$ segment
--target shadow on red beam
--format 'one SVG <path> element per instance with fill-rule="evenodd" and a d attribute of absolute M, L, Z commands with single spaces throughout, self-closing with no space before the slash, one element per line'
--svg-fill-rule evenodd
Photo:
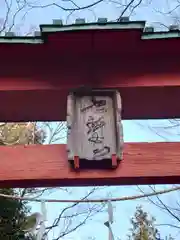
<path fill-rule="evenodd" d="M 1 161 L 0 174 L 0 187 L 33 187 L 80 186 L 103 185 L 125 185 L 148 184 L 174 184 L 180 183 L 180 143 L 126 143 L 124 149 L 124 158 L 116 170 L 85 170 L 77 172 L 71 169 L 67 160 L 66 151 L 66 145 L 34 145 L 26 146 L 0 147 L 0 157 Z"/>
<path fill-rule="evenodd" d="M 67 91 L 63 90 L 40 90 L 34 91 L 0 91 L 0 96 L 1 102 L 6 104 L 1 104 L 0 111 L 0 122 L 9 122 L 32 121 L 66 121 L 67 109 Z M 122 119 L 155 119 L 178 118 L 180 117 L 180 105 L 176 103 L 178 103 L 180 95 L 180 87 L 138 87 L 130 88 L 120 88 L 121 97 L 122 97 L 123 104 Z"/>

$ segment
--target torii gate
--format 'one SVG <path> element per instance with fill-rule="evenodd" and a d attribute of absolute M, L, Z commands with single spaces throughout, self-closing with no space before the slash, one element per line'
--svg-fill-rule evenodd
<path fill-rule="evenodd" d="M 4 37 L 0 37 L 1 68 L 0 75 L 0 121 L 62 121 L 66 120 L 67 104 L 67 96 L 70 89 L 89 85 L 101 88 L 115 88 L 120 90 L 123 103 L 123 110 L 122 115 L 123 119 L 153 119 L 176 118 L 180 117 L 180 105 L 178 101 L 180 97 L 180 44 L 179 31 L 175 30 L 167 32 L 153 32 L 151 28 L 145 29 L 145 22 L 134 21 L 84 24 L 80 21 L 73 25 L 62 25 L 57 20 L 55 25 L 41 25 L 41 36 L 29 37 L 19 37 L 13 36 L 9 33 Z M 77 172 L 70 168 L 67 160 L 66 145 L 40 145 L 0 147 L 0 187 L 67 186 L 101 185 L 156 184 L 180 183 L 180 143 L 125 143 L 124 150 L 124 156 L 118 168 L 114 170 L 85 170 Z"/>

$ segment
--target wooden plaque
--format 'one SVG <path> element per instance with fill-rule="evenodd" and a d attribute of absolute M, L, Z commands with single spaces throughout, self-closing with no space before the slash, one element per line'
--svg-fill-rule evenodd
<path fill-rule="evenodd" d="M 68 132 L 68 140 L 67 144 L 68 158 L 71 161 L 80 160 L 97 161 L 106 160 L 115 161 L 122 159 L 122 154 L 123 136 L 121 118 L 121 98 L 119 92 L 110 90 L 91 90 L 91 93 L 85 95 L 73 93 L 68 96 L 68 102 L 67 106 L 68 110 L 67 116 Z"/>

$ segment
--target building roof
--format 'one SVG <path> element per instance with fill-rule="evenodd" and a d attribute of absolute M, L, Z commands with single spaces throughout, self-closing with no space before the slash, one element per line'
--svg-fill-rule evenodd
<path fill-rule="evenodd" d="M 54 21 L 54 24 L 40 26 L 41 30 L 40 35 L 36 33 L 36 37 L 15 37 L 12 33 L 8 33 L 5 37 L 1 37 L 0 50 L 1 54 L 0 91 L 0 100 L 6 104 L 1 104 L 1 108 L 0 121 L 53 121 L 66 120 L 66 112 L 67 96 L 72 89 L 83 86 L 92 86 L 96 88 L 119 89 L 123 100 L 123 119 L 139 119 L 170 118 L 180 117 L 180 107 L 178 104 L 180 93 L 180 72 L 179 68 L 180 62 L 180 44 L 179 31 L 171 27 L 171 31 L 156 33 L 151 27 L 147 28 L 144 22 L 123 21 L 119 22 L 106 22 L 101 20 L 97 23 L 85 24 L 79 20 L 74 25 L 62 25 L 60 21 Z"/>
<path fill-rule="evenodd" d="M 141 33 L 139 37 L 143 40 L 157 39 L 178 38 L 180 37 L 180 32 L 177 26 L 170 26 L 169 31 L 160 31 L 156 32 L 153 27 L 147 27 L 145 21 L 130 21 L 126 16 L 117 22 L 108 22 L 106 18 L 99 18 L 97 22 L 86 23 L 84 19 L 76 19 L 75 23 L 70 25 L 63 25 L 62 20 L 54 20 L 52 24 L 44 24 L 40 25 L 40 31 L 34 33 L 34 36 L 16 36 L 14 32 L 9 32 L 5 33 L 5 36 L 0 36 L 0 43 L 19 43 L 36 44 L 40 44 L 44 43 L 48 35 L 53 33 L 64 32 L 71 32 L 94 31 L 101 31 L 105 30 L 122 32 L 123 31 L 137 31 Z"/>

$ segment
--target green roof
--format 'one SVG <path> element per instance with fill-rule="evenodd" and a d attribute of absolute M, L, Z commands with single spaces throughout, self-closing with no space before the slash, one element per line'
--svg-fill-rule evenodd
<path fill-rule="evenodd" d="M 118 30 L 116 31 L 127 30 L 136 29 L 142 31 L 141 38 L 142 40 L 157 39 L 175 38 L 179 38 L 180 36 L 180 31 L 178 30 L 158 32 L 154 32 L 152 27 L 147 33 L 145 25 L 147 23 L 144 21 L 132 21 L 106 22 L 106 19 L 99 19 L 102 21 L 90 23 L 85 23 L 85 20 L 81 19 L 77 19 L 75 24 L 67 25 L 63 25 L 61 20 L 55 20 L 54 23 L 56 24 L 44 24 L 40 25 L 40 36 L 28 37 L 30 36 L 16 36 L 15 37 L 13 33 L 7 33 L 7 36 L 1 36 L 0 39 L 0 43 L 18 43 L 37 44 L 41 44 L 44 42 L 45 36 L 51 33 L 60 32 L 67 32 L 95 30 Z"/>
<path fill-rule="evenodd" d="M 132 29 L 141 29 L 143 30 L 145 26 L 145 21 L 130 21 L 126 22 L 116 22 L 98 23 L 100 22 L 90 23 L 77 24 L 67 25 L 54 25 L 50 24 L 44 25 L 40 25 L 40 28 L 42 32 L 56 32 L 71 31 L 90 30 L 100 30 L 104 29 L 111 30 Z"/>

